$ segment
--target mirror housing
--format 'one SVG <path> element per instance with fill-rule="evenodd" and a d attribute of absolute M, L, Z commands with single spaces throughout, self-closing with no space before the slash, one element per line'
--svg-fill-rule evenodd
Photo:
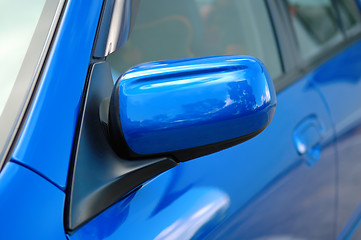
<path fill-rule="evenodd" d="M 113 90 L 109 108 L 109 129 L 112 142 L 115 149 L 120 156 L 129 159 L 135 159 L 162 156 L 170 156 L 179 161 L 185 161 L 221 150 L 248 140 L 263 131 L 271 121 L 276 108 L 276 96 L 274 86 L 269 74 L 262 62 L 253 57 L 233 55 L 152 62 L 140 65 L 131 69 L 118 79 Z"/>

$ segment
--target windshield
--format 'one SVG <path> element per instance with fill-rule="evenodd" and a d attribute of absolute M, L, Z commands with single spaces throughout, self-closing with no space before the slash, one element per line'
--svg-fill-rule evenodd
<path fill-rule="evenodd" d="M 34 0 L 30 1 L 16 0 L 2 0 L 0 3 L 0 76 L 0 115 L 3 114 L 4 107 L 10 95 L 10 93 L 13 87 L 23 61 L 42 11 L 44 6 L 45 0 Z"/>
<path fill-rule="evenodd" d="M 12 144 L 17 134 L 21 129 L 21 124 L 37 82 L 41 75 L 41 71 L 43 67 L 57 26 L 65 0 L 34 0 L 30 1 L 18 0 L 0 0 L 0 171 L 8 159 Z"/>

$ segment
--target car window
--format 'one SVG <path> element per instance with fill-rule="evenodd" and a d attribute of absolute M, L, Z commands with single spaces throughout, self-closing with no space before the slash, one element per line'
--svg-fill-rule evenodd
<path fill-rule="evenodd" d="M 56 28 L 55 22 L 60 16 L 60 12 L 65 0 L 36 0 L 32 1 L 12 0 L 2 0 L 0 3 L 0 104 L 0 170 L 2 169 L 9 155 L 8 154 L 16 135 L 21 128 L 21 121 L 25 113 L 43 66 L 46 59 L 46 55 L 50 47 L 52 38 Z"/>
<path fill-rule="evenodd" d="M 45 0 L 24 1 L 16 0 L 2 0 L 0 3 L 0 68 L 0 115 L 2 114 L 3 110 L 14 84 L 34 32 L 45 2 Z"/>
<path fill-rule="evenodd" d="M 107 58 L 113 70 L 113 77 L 116 79 L 130 68 L 141 63 L 153 61 L 207 56 L 240 54 L 251 55 L 256 57 L 263 61 L 273 78 L 280 76 L 282 72 L 281 63 L 273 30 L 264 0 L 181 0 L 148 0 L 140 3 L 135 24 L 128 42 L 119 50 L 112 54 Z"/>
<path fill-rule="evenodd" d="M 308 60 L 318 55 L 342 40 L 342 33 L 338 26 L 337 16 L 332 0 L 287 0 L 288 5 L 288 9 L 293 27 L 296 35 L 301 55 L 304 60 Z"/>
<path fill-rule="evenodd" d="M 361 28 L 361 25 L 360 10 L 355 1 L 356 0 L 339 0 L 339 5 L 338 5 L 340 12 L 341 19 L 344 27 L 347 33 L 352 34 L 359 32 Z"/>

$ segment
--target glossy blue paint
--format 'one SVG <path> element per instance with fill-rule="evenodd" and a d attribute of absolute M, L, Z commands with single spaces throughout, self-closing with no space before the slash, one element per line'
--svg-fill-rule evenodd
<path fill-rule="evenodd" d="M 360 176 L 361 163 L 360 159 L 361 153 L 361 65 L 361 41 L 359 41 L 346 49 L 337 56 L 316 70 L 312 76 L 312 80 L 318 85 L 328 103 L 330 112 L 333 119 L 338 140 L 338 170 L 339 188 L 338 192 L 339 198 L 337 231 L 341 240 L 344 238 L 358 220 L 356 216 L 361 217 L 361 191 L 359 187 L 361 183 L 361 174 Z M 358 230 L 353 229 L 355 239 L 361 239 L 361 228 L 359 225 Z"/>
<path fill-rule="evenodd" d="M 359 110 L 361 101 L 361 42 L 358 42 L 307 75 L 277 95 L 278 101 L 277 111 L 272 123 L 262 134 L 242 144 L 180 165 L 148 181 L 137 190 L 102 213 L 69 237 L 69 239 L 140 239 L 173 238 L 180 236 L 187 239 L 208 237 L 212 239 L 329 239 L 345 236 L 359 238 L 361 228 L 356 228 L 360 221 L 361 177 L 359 170 L 361 166 L 361 114 Z M 65 185 L 72 145 L 82 92 L 95 31 L 101 7 L 100 1 L 82 1 L 69 0 L 54 48 L 50 56 L 32 108 L 11 160 L 0 173 L 1 239 L 66 239 L 63 224 L 64 193 L 50 182 L 63 189 Z M 310 118 L 323 128 L 316 153 L 317 160 L 308 165 L 307 146 L 314 146 L 314 131 L 302 138 L 297 136 L 297 126 L 303 126 L 305 119 Z M 299 141 L 306 147 L 300 148 Z"/>
<path fill-rule="evenodd" d="M 235 55 L 175 60 L 148 63 L 132 68 L 121 77 L 116 85 L 118 92 L 113 93 L 113 98 L 119 97 L 119 106 L 118 110 L 122 129 L 119 138 L 124 137 L 132 151 L 139 154 L 155 154 L 197 147 L 237 138 L 262 130 L 269 124 L 274 114 L 276 106 L 276 97 L 273 83 L 264 65 L 258 60 L 252 57 Z"/>
<path fill-rule="evenodd" d="M 82 94 L 86 77 L 96 30 L 103 1 L 69 0 L 66 7 L 60 26 L 44 71 L 34 101 L 19 140 L 13 153 L 12 158 L 39 172 L 64 189 L 66 185 L 69 164 Z"/>
<path fill-rule="evenodd" d="M 44 179 L 30 170 L 13 162 L 8 162 L 0 174 L 0 196 L 1 215 L 0 219 L 1 239 L 35 239 L 39 240 L 44 239 L 66 239 L 63 224 L 63 211 L 62 206 L 64 206 L 65 194 L 60 190 Z"/>
<path fill-rule="evenodd" d="M 333 127 L 327 110 L 317 88 L 312 83 L 310 77 L 305 77 L 277 95 L 277 110 L 271 124 L 258 136 L 237 146 L 206 156 L 183 163 L 149 181 L 135 192 L 108 209 L 72 235 L 70 239 L 152 239 L 166 235 L 163 230 L 167 229 L 167 236 L 182 236 L 186 239 L 208 237 L 212 239 L 279 239 L 283 237 L 305 239 L 333 239 L 334 235 L 336 200 L 336 164 Z M 293 143 L 293 134 L 296 126 L 313 113 L 323 127 L 321 144 L 322 148 L 320 159 L 311 167 L 306 164 L 304 156 L 299 156 Z M 198 222 L 197 228 L 193 228 L 194 222 L 188 220 L 198 218 L 202 208 L 198 203 L 204 201 L 206 190 L 214 194 L 203 207 L 222 202 L 227 202 L 216 217 L 206 218 Z M 180 227 L 180 222 L 185 225 Z"/>

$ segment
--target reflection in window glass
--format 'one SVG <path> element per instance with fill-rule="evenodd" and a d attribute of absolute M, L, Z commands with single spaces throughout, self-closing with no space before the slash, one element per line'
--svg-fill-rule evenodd
<path fill-rule="evenodd" d="M 141 1 L 135 24 L 128 42 L 118 51 L 112 54 L 107 59 L 113 68 L 113 74 L 116 79 L 127 70 L 134 66 L 145 62 L 196 57 L 220 55 L 243 54 L 255 56 L 263 61 L 273 77 L 281 75 L 281 65 L 274 35 L 264 0 L 181 0 L 153 0 L 151 1 Z"/>
<path fill-rule="evenodd" d="M 313 57 L 329 46 L 333 45 L 342 39 L 342 34 L 338 27 L 337 16 L 331 0 L 287 0 L 289 12 L 298 42 L 301 54 L 304 59 L 308 59 Z"/>
<path fill-rule="evenodd" d="M 348 31 L 359 31 L 361 26 L 360 22 L 360 11 L 354 0 L 339 0 L 339 6 L 338 4 L 343 25 L 344 28 Z"/>

